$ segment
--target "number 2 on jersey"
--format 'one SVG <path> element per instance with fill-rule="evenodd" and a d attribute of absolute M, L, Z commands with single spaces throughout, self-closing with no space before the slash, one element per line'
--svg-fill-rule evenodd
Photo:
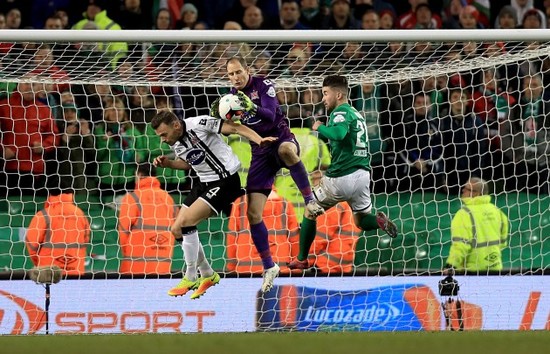
<path fill-rule="evenodd" d="M 356 127 L 358 130 L 356 138 L 356 148 L 365 149 L 367 145 L 367 132 L 366 123 L 363 121 L 358 119 L 356 125 Z"/>

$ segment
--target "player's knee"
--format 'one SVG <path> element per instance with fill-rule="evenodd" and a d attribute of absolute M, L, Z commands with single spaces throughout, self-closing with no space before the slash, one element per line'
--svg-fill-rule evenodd
<path fill-rule="evenodd" d="M 252 210 L 251 208 L 248 208 L 247 213 L 247 218 L 249 222 L 250 225 L 254 225 L 260 223 L 262 220 L 262 216 L 263 212 L 261 211 Z"/>
<path fill-rule="evenodd" d="M 192 227 L 196 227 L 196 226 L 198 223 L 198 221 L 191 217 L 185 217 L 181 218 L 180 226 L 183 228 Z"/>
<path fill-rule="evenodd" d="M 287 143 L 288 144 L 283 144 L 279 147 L 278 154 L 281 160 L 285 162 L 288 165 L 292 165 L 298 162 L 299 162 L 299 157 L 296 150 L 295 146 L 293 144 Z"/>

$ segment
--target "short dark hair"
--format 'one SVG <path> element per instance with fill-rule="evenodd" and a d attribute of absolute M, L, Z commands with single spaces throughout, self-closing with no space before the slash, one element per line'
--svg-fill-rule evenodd
<path fill-rule="evenodd" d="M 336 90 L 341 91 L 346 97 L 348 94 L 348 81 L 346 77 L 341 75 L 331 75 L 324 78 L 322 86 L 325 87 L 329 87 Z"/>
<path fill-rule="evenodd" d="M 162 123 L 169 125 L 178 120 L 178 118 L 175 114 L 170 111 L 166 110 L 162 110 L 157 113 L 152 119 L 150 124 L 153 129 L 157 129 Z"/>
<path fill-rule="evenodd" d="M 143 163 L 140 163 L 137 167 L 137 174 L 141 176 L 148 177 L 155 177 L 156 175 L 156 170 L 157 169 L 153 168 L 153 165 L 147 162 Z"/>
<path fill-rule="evenodd" d="M 239 55 L 235 55 L 227 59 L 226 63 L 226 67 L 231 62 L 235 61 L 239 62 L 242 66 L 243 68 L 247 68 L 248 66 L 246 59 Z"/>

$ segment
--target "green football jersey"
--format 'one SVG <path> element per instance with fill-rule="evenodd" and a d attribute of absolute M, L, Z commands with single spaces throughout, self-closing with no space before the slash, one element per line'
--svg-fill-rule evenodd
<path fill-rule="evenodd" d="M 330 177 L 341 177 L 352 173 L 360 169 L 370 170 L 370 157 L 368 151 L 368 138 L 366 122 L 363 116 L 353 107 L 346 103 L 335 108 L 330 115 L 327 127 L 345 125 L 347 133 L 341 141 L 329 140 L 329 146 L 331 153 L 331 163 L 325 174 Z"/>

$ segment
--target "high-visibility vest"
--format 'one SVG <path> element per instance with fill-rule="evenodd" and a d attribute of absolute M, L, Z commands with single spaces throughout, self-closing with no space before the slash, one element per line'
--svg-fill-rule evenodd
<path fill-rule="evenodd" d="M 352 210 L 347 203 L 341 202 L 333 207 L 317 218 L 317 236 L 311 247 L 309 259 L 311 264 L 321 271 L 326 273 L 337 272 L 351 272 L 353 269 L 356 244 L 361 231 L 354 223 Z"/>
<path fill-rule="evenodd" d="M 298 225 L 293 205 L 273 191 L 272 191 L 267 200 L 263 213 L 263 220 L 268 230 L 270 248 L 273 260 L 281 266 L 281 272 L 290 272 L 286 265 L 298 254 L 299 242 Z M 234 202 L 228 225 L 229 231 L 226 236 L 227 250 L 227 270 L 242 273 L 261 273 L 263 269 L 261 259 L 253 243 L 246 214 L 247 206 L 246 195 Z"/>
<path fill-rule="evenodd" d="M 139 180 L 135 191 L 127 194 L 122 200 L 119 215 L 119 239 L 122 255 L 119 271 L 123 273 L 142 274 L 169 274 L 171 270 L 171 262 L 173 251 L 174 239 L 170 231 L 170 227 L 175 220 L 177 209 L 171 196 L 165 191 L 160 188 L 160 183 L 155 177 L 148 177 Z"/>
<path fill-rule="evenodd" d="M 68 193 L 55 196 L 49 196 L 43 209 L 36 213 L 29 225 L 26 236 L 26 245 L 33 264 L 38 267 L 47 267 L 56 266 L 60 267 L 65 275 L 79 275 L 85 272 L 86 248 L 90 238 L 90 224 L 83 211 L 73 203 L 73 194 Z"/>

